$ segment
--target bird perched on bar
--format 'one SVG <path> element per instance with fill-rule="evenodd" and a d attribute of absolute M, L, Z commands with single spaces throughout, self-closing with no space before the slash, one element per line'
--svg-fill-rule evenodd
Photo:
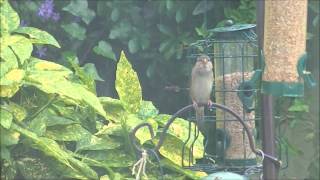
<path fill-rule="evenodd" d="M 204 107 L 199 105 L 202 104 L 208 104 L 208 106 L 212 106 L 212 102 L 210 99 L 214 78 L 213 75 L 213 65 L 211 61 L 209 56 L 205 55 L 201 55 L 197 57 L 197 61 L 192 69 L 191 77 L 191 81 L 190 94 L 196 114 L 196 122 L 200 131 L 201 131 L 203 135 L 207 134 L 206 129 L 209 129 L 205 127 L 204 117 Z"/>

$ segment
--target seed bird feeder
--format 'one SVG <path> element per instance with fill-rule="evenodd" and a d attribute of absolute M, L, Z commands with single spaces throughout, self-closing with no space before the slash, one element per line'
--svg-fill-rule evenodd
<path fill-rule="evenodd" d="M 265 2 L 265 16 L 264 39 L 264 48 L 265 66 L 262 78 L 262 89 L 263 93 L 275 96 L 300 97 L 304 95 L 304 82 L 306 82 L 309 87 L 315 86 L 315 83 L 310 73 L 305 70 L 307 56 L 305 55 L 306 44 L 307 12 L 307 0 L 291 1 L 285 0 L 283 1 L 271 1 Z"/>

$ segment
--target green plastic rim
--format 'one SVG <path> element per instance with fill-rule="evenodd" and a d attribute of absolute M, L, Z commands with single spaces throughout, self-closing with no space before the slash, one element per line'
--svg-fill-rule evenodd
<path fill-rule="evenodd" d="M 252 166 L 257 164 L 257 163 L 256 159 L 226 159 L 224 160 L 226 164 L 226 165 L 235 166 Z"/>
<path fill-rule="evenodd" d="M 304 96 L 304 85 L 301 81 L 301 83 L 292 83 L 278 82 L 274 82 L 262 81 L 262 93 L 267 94 L 273 95 L 274 96 L 293 97 L 300 97 Z"/>

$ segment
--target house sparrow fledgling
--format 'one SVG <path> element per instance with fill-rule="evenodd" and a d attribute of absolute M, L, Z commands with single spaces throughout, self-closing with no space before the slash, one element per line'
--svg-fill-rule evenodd
<path fill-rule="evenodd" d="M 205 129 L 205 125 L 203 121 L 204 117 L 204 108 L 203 106 L 201 107 L 197 105 L 201 103 L 211 105 L 210 95 L 212 90 L 213 80 L 213 66 L 209 56 L 205 55 L 200 55 L 197 59 L 197 61 L 192 70 L 191 79 L 190 95 L 195 109 L 196 115 L 196 120 L 199 130 L 204 134 L 206 134 Z"/>

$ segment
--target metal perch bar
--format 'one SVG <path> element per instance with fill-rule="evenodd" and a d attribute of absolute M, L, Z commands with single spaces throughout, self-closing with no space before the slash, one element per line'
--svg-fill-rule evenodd
<path fill-rule="evenodd" d="M 281 166 L 282 162 L 278 159 L 277 158 L 270 155 L 264 153 L 263 154 L 261 150 L 255 148 L 253 137 L 248 127 L 241 117 L 231 109 L 223 105 L 215 103 L 212 103 L 212 105 L 210 108 L 214 107 L 215 108 L 221 109 L 229 113 L 235 117 L 242 125 L 248 137 L 251 150 L 257 155 L 262 156 L 270 160 L 279 167 Z M 165 137 L 169 127 L 178 116 L 183 113 L 194 108 L 192 104 L 187 106 L 186 106 L 179 110 L 173 115 L 171 117 L 166 124 L 163 129 L 163 131 L 160 136 L 159 141 L 155 147 L 152 149 L 157 152 L 158 152 L 160 148 L 163 144 Z M 141 128 L 145 126 L 147 126 L 150 132 L 152 139 L 154 136 L 154 132 L 150 124 L 146 123 L 142 123 L 134 128 L 131 133 L 132 139 L 132 144 L 134 145 L 135 149 L 141 153 L 143 151 L 142 148 L 137 145 L 134 139 L 136 132 Z M 198 104 L 198 106 L 207 106 L 207 104 Z"/>

